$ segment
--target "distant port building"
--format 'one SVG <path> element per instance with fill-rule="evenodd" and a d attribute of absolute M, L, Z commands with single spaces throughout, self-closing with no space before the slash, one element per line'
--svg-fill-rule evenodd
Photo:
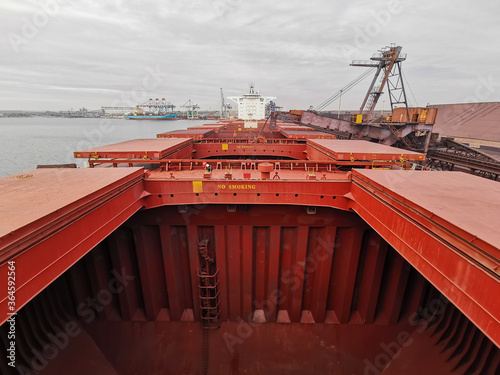
<path fill-rule="evenodd" d="M 122 118 L 129 114 L 134 112 L 135 108 L 136 107 L 125 107 L 127 106 L 119 107 L 108 107 L 102 106 L 101 108 L 104 113 L 105 118 L 106 117 L 117 118 Z"/>

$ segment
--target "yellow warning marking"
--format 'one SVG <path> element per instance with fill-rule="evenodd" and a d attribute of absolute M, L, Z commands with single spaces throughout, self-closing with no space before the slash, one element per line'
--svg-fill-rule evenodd
<path fill-rule="evenodd" d="M 222 144 L 222 150 L 228 150 L 228 144 Z"/>
<path fill-rule="evenodd" d="M 203 190 L 202 181 L 193 181 L 193 191 L 194 193 L 198 193 L 203 192 Z"/>
<path fill-rule="evenodd" d="M 19 175 L 14 178 L 18 179 L 24 179 L 33 177 L 33 174 L 21 174 L 23 175 Z"/>
<path fill-rule="evenodd" d="M 231 189 L 251 189 L 255 190 L 256 189 L 256 185 L 228 185 L 228 188 Z"/>

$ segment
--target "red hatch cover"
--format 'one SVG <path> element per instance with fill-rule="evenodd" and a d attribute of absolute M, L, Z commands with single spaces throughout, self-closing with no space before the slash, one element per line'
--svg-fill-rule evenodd
<path fill-rule="evenodd" d="M 197 139 L 206 137 L 214 133 L 214 128 L 209 128 L 207 129 L 203 128 L 201 129 L 196 129 L 178 130 L 157 134 L 157 138 L 193 138 Z"/>
<path fill-rule="evenodd" d="M 402 159 L 409 160 L 425 160 L 425 154 L 411 151 L 390 146 L 375 143 L 361 140 L 347 140 L 325 139 L 307 140 L 308 145 L 317 149 L 336 160 L 378 160 L 398 160 Z"/>
<path fill-rule="evenodd" d="M 102 146 L 75 152 L 74 155 L 77 158 L 87 158 L 91 157 L 106 158 L 137 158 L 160 159 L 165 157 L 181 147 L 186 146 L 192 142 L 191 138 L 183 138 L 163 139 L 154 138 L 152 139 L 139 139 L 127 141 L 109 145 Z"/>

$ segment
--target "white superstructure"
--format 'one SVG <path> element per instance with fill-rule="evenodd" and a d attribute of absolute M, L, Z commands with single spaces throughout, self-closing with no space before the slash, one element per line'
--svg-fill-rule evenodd
<path fill-rule="evenodd" d="M 231 100 L 238 104 L 238 118 L 244 120 L 245 120 L 245 127 L 257 127 L 257 121 L 260 120 L 265 119 L 266 115 L 266 104 L 272 100 L 277 98 L 273 97 L 262 97 L 258 92 L 254 90 L 254 85 L 251 83 L 249 93 L 244 94 L 240 97 L 227 97 Z"/>

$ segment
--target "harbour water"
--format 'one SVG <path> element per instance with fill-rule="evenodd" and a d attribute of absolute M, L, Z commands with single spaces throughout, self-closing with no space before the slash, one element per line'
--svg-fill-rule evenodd
<path fill-rule="evenodd" d="M 148 138 L 156 138 L 156 134 L 172 130 L 183 129 L 192 126 L 210 122 L 210 120 L 145 121 L 138 121 L 122 119 L 88 118 L 57 118 L 28 117 L 24 118 L 0 118 L 0 177 L 35 169 L 40 164 L 56 164 L 77 163 L 78 167 L 84 167 L 87 163 L 82 159 L 73 159 L 73 152 L 103 145 L 135 139 Z"/>

